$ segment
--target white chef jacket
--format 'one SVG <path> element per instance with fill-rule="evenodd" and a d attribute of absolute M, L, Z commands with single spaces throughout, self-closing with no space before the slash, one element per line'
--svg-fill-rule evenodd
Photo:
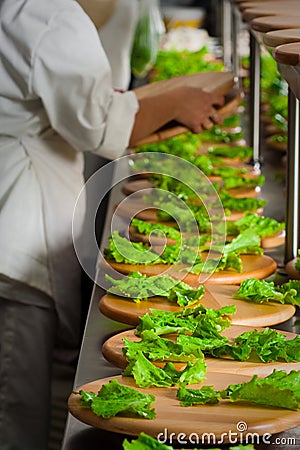
<path fill-rule="evenodd" d="M 83 184 L 83 151 L 90 151 L 110 159 L 120 156 L 126 150 L 138 105 L 134 92 L 122 94 L 113 90 L 109 63 L 100 42 L 97 30 L 75 0 L 3 0 L 0 7 L 0 273 L 7 283 L 0 283 L 0 294 L 21 300 L 19 294 L 14 295 L 13 280 L 41 290 L 55 299 L 61 321 L 71 324 L 78 311 L 80 270 L 73 247 L 71 228 L 72 216 L 76 200 Z"/>

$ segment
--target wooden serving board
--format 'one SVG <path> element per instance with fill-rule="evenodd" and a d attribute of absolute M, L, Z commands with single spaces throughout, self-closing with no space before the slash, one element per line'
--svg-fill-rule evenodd
<path fill-rule="evenodd" d="M 139 179 L 137 180 L 129 181 L 123 184 L 122 190 L 123 194 L 127 195 L 136 194 L 141 196 L 145 195 L 144 189 L 155 189 L 154 183 L 153 183 L 148 179 Z M 231 196 L 240 198 L 245 197 L 257 198 L 260 191 L 259 187 L 255 188 L 239 187 L 240 188 L 229 189 L 228 192 Z M 199 202 L 200 204 L 200 199 Z"/>
<path fill-rule="evenodd" d="M 202 283 L 230 285 L 236 285 L 249 278 L 254 278 L 263 279 L 275 272 L 277 265 L 274 259 L 266 255 L 241 255 L 241 258 L 243 266 L 243 271 L 240 273 L 233 270 L 225 270 L 211 274 L 209 273 L 194 274 L 188 272 L 185 276 L 185 271 L 191 267 L 181 264 L 154 264 L 150 265 L 140 264 L 134 264 L 118 263 L 111 261 L 106 261 L 112 268 L 121 273 L 126 275 L 133 271 L 139 272 L 148 276 L 164 274 L 168 274 L 176 279 L 181 279 L 190 285 L 196 286 Z"/>
<path fill-rule="evenodd" d="M 238 290 L 238 286 L 215 285 L 205 285 L 205 294 L 198 304 L 203 304 L 206 308 L 219 309 L 225 306 L 236 305 L 236 312 L 231 318 L 232 325 L 259 326 L 271 326 L 286 321 L 294 315 L 296 308 L 291 305 L 285 305 L 274 303 L 257 304 L 250 302 L 231 298 Z M 153 297 L 147 300 L 136 303 L 130 299 L 109 294 L 105 294 L 99 301 L 99 310 L 106 316 L 113 320 L 130 325 L 137 326 L 139 322 L 139 318 L 147 313 L 151 313 L 151 309 L 156 309 L 173 312 L 182 310 L 183 308 L 170 302 L 163 297 Z"/>
<path fill-rule="evenodd" d="M 278 233 L 271 236 L 267 237 L 261 239 L 261 248 L 266 249 L 277 247 L 285 243 L 285 231 L 283 230 Z M 149 235 L 142 234 L 135 231 L 134 227 L 130 226 L 129 229 L 129 235 L 131 240 L 135 242 L 142 242 L 146 244 L 150 244 L 150 239 Z M 176 240 L 168 238 L 165 239 L 161 237 L 153 235 L 151 238 L 151 244 L 153 245 L 160 246 L 165 244 L 168 245 L 176 244 Z M 227 236 L 226 239 L 231 242 L 234 237 L 235 236 Z M 189 234 L 182 234 L 187 238 L 193 234 L 187 235 Z"/>
<path fill-rule="evenodd" d="M 178 387 L 141 389 L 137 387 L 132 377 L 115 376 L 94 381 L 77 388 L 77 391 L 82 390 L 97 393 L 103 385 L 114 379 L 125 385 L 145 393 L 154 395 L 156 400 L 153 406 L 156 412 L 156 418 L 151 420 L 147 419 L 116 416 L 108 419 L 103 419 L 80 405 L 80 398 L 78 394 L 72 393 L 68 400 L 68 408 L 72 415 L 79 420 L 89 425 L 112 432 L 136 436 L 143 432 L 154 437 L 167 430 L 169 434 L 175 433 L 175 437 L 184 433 L 188 436 L 197 434 L 200 438 L 206 433 L 213 433 L 219 440 L 222 436 L 228 439 L 229 432 L 237 432 L 237 422 L 244 422 L 247 426 L 246 433 L 256 433 L 260 435 L 267 433 L 273 434 L 298 426 L 300 419 L 300 412 L 279 408 L 256 405 L 245 401 L 240 401 L 233 403 L 227 400 L 223 400 L 217 405 L 182 407 L 176 397 Z M 192 388 L 199 388 L 204 385 L 213 385 L 217 390 L 226 389 L 228 385 L 250 381 L 251 376 L 222 373 L 208 373 L 206 381 L 200 385 L 191 385 Z"/>
<path fill-rule="evenodd" d="M 158 222 L 157 213 L 159 208 L 152 205 L 148 205 L 141 200 L 137 199 L 131 199 L 129 196 L 127 201 L 123 201 L 115 206 L 115 214 L 125 218 L 131 218 L 135 217 L 139 219 L 151 222 Z M 231 215 L 223 218 L 229 221 L 235 221 L 240 219 L 244 216 L 245 212 L 231 211 Z M 261 216 L 263 213 L 263 207 L 251 212 L 252 212 Z"/>
<path fill-rule="evenodd" d="M 234 89 L 234 75 L 229 72 L 202 72 L 193 74 L 180 76 L 165 80 L 149 83 L 134 90 L 138 100 L 150 98 L 178 87 L 183 86 L 199 87 L 208 92 L 214 93 L 225 96 L 225 101 L 224 105 L 218 108 L 218 112 L 219 116 L 224 118 L 229 116 L 234 113 L 240 104 L 243 97 L 242 93 L 239 89 Z M 170 122 L 167 125 L 136 143 L 135 146 L 138 146 L 161 141 L 184 133 L 190 131 L 187 127 L 176 122 Z"/>
<path fill-rule="evenodd" d="M 261 239 L 261 247 L 265 249 L 267 249 L 280 246 L 280 245 L 284 245 L 285 241 L 285 237 L 286 235 L 285 230 L 282 230 L 282 231 L 271 236 L 266 237 Z"/>
<path fill-rule="evenodd" d="M 256 374 L 262 376 L 266 376 L 272 373 L 274 369 L 290 372 L 292 370 L 300 370 L 300 362 L 294 362 L 290 363 L 282 362 L 276 362 L 264 363 L 252 357 L 247 361 L 237 361 L 230 359 L 205 357 L 208 372 L 217 372 L 250 375 Z M 116 334 L 107 340 L 102 344 L 102 352 L 105 358 L 111 363 L 119 368 L 124 369 L 128 363 L 122 350 L 124 346 L 124 338 L 134 342 L 139 342 L 140 338 L 135 335 L 135 329 Z M 257 330 L 262 330 L 264 328 L 233 325 L 221 332 L 223 335 L 233 340 L 242 333 Z M 283 332 L 288 340 L 293 339 L 298 335 L 293 333 Z M 182 363 L 174 363 L 177 370 L 181 370 L 186 365 Z M 176 340 L 176 335 L 168 337 L 174 341 Z M 166 363 L 155 363 L 154 364 L 160 367 Z M 162 336 L 165 338 L 169 336 Z"/>
<path fill-rule="evenodd" d="M 295 265 L 296 263 L 298 258 L 294 258 L 294 259 L 288 262 L 285 267 L 287 273 L 290 279 L 299 280 L 300 280 L 300 274 L 296 268 L 295 269 Z"/>

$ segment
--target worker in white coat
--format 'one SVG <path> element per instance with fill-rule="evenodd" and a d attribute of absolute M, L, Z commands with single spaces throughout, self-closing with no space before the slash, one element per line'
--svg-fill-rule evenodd
<path fill-rule="evenodd" d="M 122 155 L 126 148 L 171 120 L 177 120 L 197 133 L 211 125 L 216 113 L 214 106 L 222 103 L 222 98 L 204 92 L 200 89 L 183 87 L 156 97 L 138 102 L 134 92 L 121 93 L 114 90 L 109 62 L 100 41 L 97 28 L 76 0 L 1 0 L 0 7 L 0 256 L 0 450 L 43 450 L 47 448 L 48 417 L 50 400 L 51 368 L 54 346 L 73 350 L 78 348 L 80 321 L 80 267 L 74 251 L 71 228 L 73 209 L 83 184 L 83 152 L 90 151 L 112 160 Z"/>

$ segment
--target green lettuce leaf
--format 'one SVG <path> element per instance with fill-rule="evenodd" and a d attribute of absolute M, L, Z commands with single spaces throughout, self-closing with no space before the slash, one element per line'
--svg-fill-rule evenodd
<path fill-rule="evenodd" d="M 224 208 L 233 211 L 255 211 L 261 208 L 266 205 L 267 201 L 262 199 L 248 197 L 244 197 L 240 198 L 230 196 L 224 189 L 220 194 L 220 198 L 222 202 Z"/>
<path fill-rule="evenodd" d="M 212 246 L 212 250 L 219 251 L 225 255 L 232 253 L 241 254 L 262 254 L 263 250 L 260 246 L 261 242 L 260 238 L 256 233 L 256 232 L 251 229 L 248 229 L 243 231 L 229 243 L 219 245 L 215 243 Z"/>
<path fill-rule="evenodd" d="M 175 240 L 181 241 L 181 234 L 179 230 L 173 227 L 162 224 L 156 223 L 152 223 L 144 221 L 139 219 L 133 218 L 130 224 L 135 228 L 138 233 L 145 235 L 150 235 L 151 233 L 156 236 L 165 236 Z"/>
<path fill-rule="evenodd" d="M 138 264 L 157 264 L 162 262 L 160 256 L 149 248 L 150 247 L 139 242 L 138 243 L 132 242 L 127 239 L 120 236 L 118 231 L 114 231 L 112 235 L 109 239 L 109 246 L 104 249 L 104 255 L 107 260 L 113 260 L 119 263 Z"/>
<path fill-rule="evenodd" d="M 222 178 L 224 187 L 226 189 L 232 189 L 240 187 L 255 188 L 261 186 L 263 186 L 265 182 L 265 178 L 264 175 L 260 175 L 260 176 L 255 178 L 239 177 L 224 177 Z"/>
<path fill-rule="evenodd" d="M 245 133 L 241 130 L 236 131 L 238 132 L 233 132 L 227 131 L 223 129 L 217 125 L 215 125 L 209 130 L 205 130 L 200 133 L 200 138 L 202 142 L 221 142 L 228 143 L 236 141 L 242 139 Z"/>
<path fill-rule="evenodd" d="M 253 157 L 253 148 L 246 146 L 226 146 L 222 147 L 212 147 L 208 149 L 208 153 L 219 157 L 234 159 L 235 158 L 245 159 L 249 159 Z"/>
<path fill-rule="evenodd" d="M 105 277 L 113 286 L 106 291 L 112 294 L 131 298 L 136 302 L 148 299 L 153 296 L 161 296 L 166 297 L 171 303 L 176 303 L 180 306 L 186 306 L 191 305 L 199 301 L 204 296 L 204 286 L 200 284 L 198 288 L 193 288 L 182 281 L 176 280 L 167 275 L 161 275 L 148 277 L 137 272 L 132 272 L 126 277 L 124 277 L 120 280 L 116 280 L 106 274 Z"/>
<path fill-rule="evenodd" d="M 91 409 L 95 414 L 104 418 L 109 418 L 116 415 L 137 416 L 147 419 L 154 419 L 156 415 L 154 409 L 151 409 L 151 404 L 156 401 L 153 395 L 143 393 L 135 389 L 122 385 L 116 380 L 112 380 L 108 383 L 103 385 L 97 394 L 90 392 L 86 392 L 82 390 L 78 392 L 81 396 L 81 405 L 86 408 Z"/>
<path fill-rule="evenodd" d="M 147 359 L 142 352 L 138 352 L 136 359 L 130 362 L 129 364 L 122 373 L 123 376 L 133 376 L 133 377 L 138 387 L 147 388 L 152 386 L 161 387 L 169 387 L 177 385 L 192 384 L 202 382 L 206 377 L 206 365 L 203 360 L 203 358 L 198 360 L 193 364 L 188 361 L 186 366 L 182 371 L 176 370 L 174 364 L 167 362 L 163 368 L 156 367 L 152 362 Z"/>
<path fill-rule="evenodd" d="M 279 361 L 283 360 L 289 362 L 300 360 L 300 350 L 299 346 L 300 342 L 300 335 L 291 340 L 286 339 L 285 335 L 273 329 L 265 328 L 264 330 L 260 331 L 255 330 L 243 333 L 234 339 L 232 345 L 226 344 L 222 347 L 214 348 L 209 352 L 210 356 L 217 357 L 225 357 L 229 356 L 236 360 L 243 361 L 248 360 L 252 356 L 259 358 L 262 362 L 267 363 L 273 361 Z M 205 353 L 208 354 L 207 350 Z"/>
<path fill-rule="evenodd" d="M 233 297 L 234 298 L 250 301 L 257 303 L 262 303 L 271 301 L 280 303 L 285 304 L 300 305 L 300 283 L 294 283 L 290 282 L 279 286 L 275 286 L 274 282 L 268 282 L 264 280 L 260 280 L 253 278 L 251 278 L 246 280 L 241 283 L 237 292 Z"/>
<path fill-rule="evenodd" d="M 278 407 L 295 410 L 298 410 L 300 406 L 300 371 L 296 371 L 294 370 L 289 373 L 283 371 L 274 370 L 271 374 L 264 378 L 259 378 L 255 374 L 250 381 L 235 385 L 229 385 L 225 390 L 221 391 L 221 398 L 228 399 L 233 402 L 239 400 L 246 400 L 260 404 Z"/>
<path fill-rule="evenodd" d="M 150 81 L 155 81 L 172 78 L 176 76 L 191 74 L 206 71 L 222 71 L 224 68 L 224 63 L 220 61 L 211 60 L 205 57 L 209 52 L 207 47 L 203 46 L 202 48 L 194 52 L 187 50 L 181 50 L 173 49 L 169 50 L 159 49 L 154 66 L 153 77 Z"/>
<path fill-rule="evenodd" d="M 234 252 L 232 252 L 225 255 L 223 255 L 218 258 L 210 258 L 205 261 L 198 262 L 197 259 L 193 266 L 190 270 L 191 273 L 198 274 L 202 272 L 207 273 L 212 273 L 230 269 L 232 269 L 238 272 L 242 272 L 242 261 L 239 255 Z"/>
<path fill-rule="evenodd" d="M 200 389 L 190 389 L 183 386 L 178 389 L 177 396 L 180 401 L 180 405 L 183 406 L 204 405 L 205 404 L 216 404 L 220 402 L 221 394 L 212 387 L 214 386 L 204 386 Z"/>
<path fill-rule="evenodd" d="M 255 374 L 250 381 L 242 383 L 229 385 L 226 389 L 220 391 L 216 391 L 213 386 L 204 386 L 199 389 L 189 389 L 184 386 L 179 388 L 177 394 L 182 406 L 190 406 L 200 404 L 218 403 L 220 399 L 227 399 L 233 402 L 240 400 L 244 400 L 258 404 L 294 410 L 300 409 L 300 371 L 293 370 L 290 372 L 274 370 L 271 374 L 263 378 L 259 378 Z"/>
<path fill-rule="evenodd" d="M 237 234 L 248 229 L 252 229 L 255 233 L 261 237 L 266 237 L 271 236 L 285 229 L 285 222 L 279 222 L 273 218 L 260 216 L 254 213 L 246 212 L 244 216 L 240 219 L 234 222 L 227 222 L 226 226 L 228 227 L 227 232 L 228 235 L 232 235 Z M 237 230 L 231 229 L 230 230 L 230 226 L 235 228 Z"/>
<path fill-rule="evenodd" d="M 141 341 L 137 342 L 130 341 L 126 338 L 123 339 L 124 343 L 123 352 L 125 355 L 128 362 L 136 359 L 140 351 L 150 360 L 155 361 L 185 362 L 189 361 L 194 362 L 201 359 L 204 362 L 204 356 L 200 349 L 201 348 L 196 349 L 188 346 L 184 346 L 177 342 L 174 342 L 169 339 L 162 338 L 156 334 L 153 330 L 146 330 L 140 334 Z"/>
<path fill-rule="evenodd" d="M 154 309 L 151 310 L 151 315 L 147 313 L 143 316 L 139 318 L 139 323 L 136 329 L 136 335 L 140 335 L 145 330 L 153 330 L 158 335 L 176 333 L 193 333 L 203 316 L 207 317 L 207 320 L 213 320 L 216 324 L 219 332 L 230 326 L 230 316 L 236 314 L 236 307 L 233 305 L 224 307 L 216 310 L 210 308 L 206 308 L 202 305 L 199 305 L 193 308 L 185 308 L 180 311 L 171 312 Z"/>

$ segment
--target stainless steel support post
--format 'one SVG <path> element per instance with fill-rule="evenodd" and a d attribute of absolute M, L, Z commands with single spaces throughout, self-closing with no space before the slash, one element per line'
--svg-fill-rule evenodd
<path fill-rule="evenodd" d="M 250 31 L 250 144 L 253 148 L 253 160 L 252 162 L 255 169 L 259 170 L 261 165 L 260 152 L 260 79 L 261 73 L 260 50 L 260 46 L 256 39 Z"/>
<path fill-rule="evenodd" d="M 299 101 L 289 87 L 288 102 L 288 146 L 287 155 L 286 190 L 287 188 L 286 195 L 287 199 L 286 208 L 286 233 L 285 256 L 285 263 L 293 259 L 297 256 L 297 251 L 299 247 L 299 222 L 299 184 L 300 163 L 299 156 L 299 136 L 300 126 Z"/>
<path fill-rule="evenodd" d="M 222 0 L 222 37 L 223 55 L 224 65 L 228 70 L 232 70 L 232 41 L 231 43 L 232 35 L 232 26 L 231 19 L 232 21 L 231 12 L 231 4 L 230 0 Z"/>
<path fill-rule="evenodd" d="M 232 34 L 232 69 L 234 74 L 236 78 L 236 82 L 239 87 L 240 83 L 240 57 L 238 49 L 238 39 L 240 32 L 240 18 L 238 14 L 239 12 L 233 3 L 232 5 L 231 3 L 231 12 Z"/>

